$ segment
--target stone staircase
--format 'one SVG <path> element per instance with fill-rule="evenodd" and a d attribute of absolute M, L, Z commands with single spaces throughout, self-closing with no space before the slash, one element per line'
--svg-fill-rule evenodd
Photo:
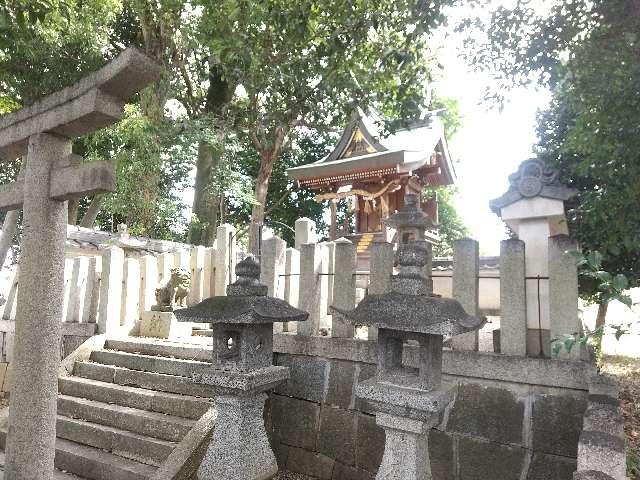
<path fill-rule="evenodd" d="M 361 235 L 361 236 L 356 246 L 356 250 L 358 254 L 363 254 L 361 253 L 367 252 L 373 241 L 374 237 L 374 233 L 365 233 Z"/>
<path fill-rule="evenodd" d="M 78 477 L 89 480 L 148 480 L 198 420 L 211 406 L 210 393 L 204 386 L 193 384 L 190 379 L 191 374 L 210 367 L 208 362 L 191 359 L 199 356 L 203 361 L 209 352 L 200 347 L 160 346 L 153 343 L 132 339 L 128 340 L 107 340 L 104 349 L 92 352 L 89 361 L 76 362 L 71 376 L 59 378 L 58 415 L 55 465 L 58 470 L 54 479 L 67 480 Z M 0 447 L 4 450 L 6 438 L 6 427 L 0 430 Z"/>

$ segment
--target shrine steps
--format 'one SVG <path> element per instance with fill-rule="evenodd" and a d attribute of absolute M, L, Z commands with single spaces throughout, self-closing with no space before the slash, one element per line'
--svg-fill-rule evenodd
<path fill-rule="evenodd" d="M 209 367 L 210 363 L 193 360 L 193 352 L 178 345 L 169 347 L 171 352 L 180 353 L 188 358 L 174 358 L 170 355 L 160 356 L 161 350 L 153 346 L 145 349 L 137 340 L 106 341 L 104 349 L 92 352 L 88 360 L 75 362 L 72 376 L 59 377 L 58 384 L 59 389 L 55 467 L 88 480 L 150 480 L 158 468 L 196 424 L 197 420 L 211 407 L 210 390 L 192 382 L 190 376 Z M 6 429 L 0 432 L 0 445 L 4 448 Z M 76 477 L 65 476 L 59 479 L 70 480 Z"/>

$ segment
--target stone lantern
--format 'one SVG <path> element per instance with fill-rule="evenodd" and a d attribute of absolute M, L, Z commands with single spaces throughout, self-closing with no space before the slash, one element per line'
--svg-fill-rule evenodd
<path fill-rule="evenodd" d="M 212 369 L 208 372 L 194 376 L 194 381 L 211 386 L 218 415 L 211 442 L 197 473 L 197 480 L 267 480 L 277 473 L 277 463 L 268 441 L 263 418 L 264 403 L 267 397 L 266 393 L 290 377 L 288 367 L 273 366 L 273 324 L 277 322 L 305 321 L 309 314 L 291 306 L 283 300 L 267 296 L 267 286 L 259 283 L 260 266 L 253 256 L 249 256 L 236 266 L 237 281 L 227 287 L 227 296 L 211 297 L 194 306 L 176 311 L 176 317 L 181 321 L 211 323 L 213 330 L 213 350 Z"/>
<path fill-rule="evenodd" d="M 380 480 L 422 480 L 431 479 L 427 439 L 430 428 L 438 424 L 442 413 L 452 399 L 452 389 L 441 385 L 443 336 L 455 335 L 479 329 L 484 323 L 484 319 L 469 316 L 457 301 L 432 295 L 423 272 L 429 254 L 423 230 L 431 223 L 428 216 L 420 209 L 415 195 L 407 195 L 404 208 L 390 217 L 388 223 L 397 229 L 400 242 L 396 254 L 399 273 L 391 277 L 391 292 L 366 296 L 353 311 L 338 311 L 355 325 L 365 325 L 378 328 L 378 366 L 376 376 L 357 385 L 356 390 L 358 397 L 367 401 L 376 410 L 376 423 L 385 429 L 386 437 L 385 450 L 381 466 L 376 478 Z M 416 367 L 408 366 L 405 361 L 410 357 L 415 359 Z"/>

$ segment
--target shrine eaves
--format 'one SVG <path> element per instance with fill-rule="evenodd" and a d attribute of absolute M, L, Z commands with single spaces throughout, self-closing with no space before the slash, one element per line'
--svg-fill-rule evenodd
<path fill-rule="evenodd" d="M 385 226 L 383 220 L 402 208 L 406 194 L 419 193 L 425 188 L 449 185 L 455 183 L 455 173 L 449 153 L 442 120 L 433 112 L 386 137 L 382 135 L 383 120 L 375 115 L 358 110 L 351 118 L 332 152 L 317 162 L 288 169 L 287 174 L 296 181 L 299 186 L 317 190 L 316 201 L 328 201 L 331 209 L 330 240 L 345 236 L 357 245 L 358 257 L 366 257 L 371 243 L 378 241 L 393 242 L 394 232 Z M 433 197 L 420 205 L 436 224 L 438 220 L 437 198 Z M 337 203 L 347 201 L 346 212 L 339 226 L 337 219 Z M 436 231 L 426 237 L 432 242 L 439 241 Z"/>

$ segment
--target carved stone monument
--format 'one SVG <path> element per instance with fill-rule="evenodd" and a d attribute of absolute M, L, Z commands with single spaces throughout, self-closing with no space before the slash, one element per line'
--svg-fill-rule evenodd
<path fill-rule="evenodd" d="M 384 455 L 376 480 L 426 480 L 431 478 L 428 444 L 428 431 L 438 423 L 445 408 L 453 398 L 451 387 L 441 385 L 443 336 L 460 334 L 480 329 L 484 323 L 484 319 L 469 316 L 457 301 L 433 296 L 423 272 L 429 256 L 423 225 L 428 224 L 428 217 L 420 209 L 415 195 L 406 195 L 404 209 L 390 217 L 398 232 L 399 243 L 396 257 L 400 273 L 391 276 L 391 292 L 367 295 L 353 311 L 338 311 L 355 325 L 363 325 L 378 328 L 378 366 L 375 378 L 356 384 L 356 395 L 372 405 L 376 413 L 376 423 L 384 429 L 386 435 Z M 418 349 L 419 367 L 415 369 L 403 365 L 403 353 L 409 343 Z"/>
<path fill-rule="evenodd" d="M 151 311 L 146 311 L 142 313 L 140 325 L 140 336 L 160 338 L 183 338 L 192 336 L 192 324 L 177 321 L 173 311 L 179 308 L 185 308 L 190 291 L 190 272 L 180 268 L 173 268 L 169 279 L 155 290 L 156 304 L 151 307 Z"/>
<path fill-rule="evenodd" d="M 212 297 L 194 306 L 174 312 L 179 321 L 213 323 L 213 360 L 210 372 L 193 376 L 196 382 L 212 386 L 218 413 L 217 422 L 210 444 L 197 473 L 198 480 L 265 480 L 273 477 L 277 472 L 277 464 L 266 434 L 263 417 L 264 403 L 267 397 L 266 393 L 290 377 L 288 367 L 273 366 L 273 323 L 307 321 L 308 313 L 293 307 L 283 300 L 267 296 L 268 286 L 259 283 L 260 267 L 253 256 L 249 256 L 236 266 L 237 281 L 227 287 L 227 296 Z"/>
<path fill-rule="evenodd" d="M 112 124 L 123 116 L 125 100 L 160 77 L 161 67 L 136 49 L 127 49 L 109 64 L 84 78 L 76 84 L 46 97 L 25 108 L 0 118 L 0 160 L 12 160 L 21 156 L 26 159 L 24 177 L 0 188 L 0 210 L 23 209 L 24 227 L 17 306 L 13 368 L 16 381 L 11 394 L 5 469 L 5 478 L 42 480 L 53 478 L 56 428 L 57 379 L 60 360 L 60 343 L 64 288 L 64 255 L 67 221 L 67 199 L 113 190 L 115 186 L 115 172 L 112 164 L 98 161 L 85 163 L 71 152 L 72 140 Z"/>
<path fill-rule="evenodd" d="M 550 354 L 550 341 L 549 286 L 549 237 L 568 234 L 567 222 L 565 214 L 565 202 L 575 195 L 576 191 L 562 184 L 559 180 L 559 172 L 538 159 L 530 159 L 523 162 L 515 173 L 509 176 L 510 187 L 506 193 L 490 202 L 490 207 L 511 229 L 524 244 L 525 255 L 526 321 L 527 325 L 526 344 L 526 351 L 528 355 Z"/>

